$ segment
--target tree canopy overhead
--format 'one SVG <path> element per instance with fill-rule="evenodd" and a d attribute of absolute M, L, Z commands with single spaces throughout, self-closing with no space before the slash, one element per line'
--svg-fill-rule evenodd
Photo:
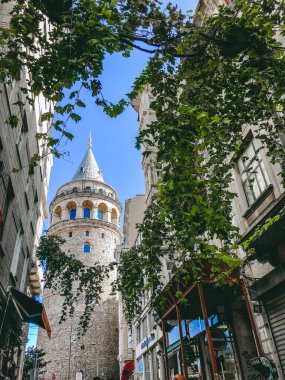
<path fill-rule="evenodd" d="M 285 33 L 285 5 L 283 0 L 236 0 L 229 6 L 221 6 L 218 13 L 207 19 L 199 27 L 186 15 L 170 4 L 165 8 L 156 0 L 85 0 L 53 2 L 32 0 L 27 2 L 18 0 L 13 10 L 10 28 L 1 30 L 1 41 L 7 48 L 1 51 L 0 73 L 2 82 L 7 78 L 18 78 L 21 69 L 26 68 L 30 75 L 29 89 L 23 89 L 27 102 L 41 92 L 49 99 L 60 103 L 54 110 L 63 117 L 53 122 L 53 128 L 69 138 L 68 123 L 72 120 L 77 123 L 80 119 L 75 108 L 85 106 L 80 97 L 80 90 L 73 91 L 74 84 L 79 82 L 83 88 L 90 90 L 96 102 L 109 116 L 116 116 L 149 83 L 154 97 L 151 107 L 155 112 L 156 120 L 139 133 L 137 144 L 146 146 L 145 156 L 155 148 L 157 155 L 154 164 L 162 168 L 155 204 L 150 207 L 140 228 L 143 238 L 141 246 L 124 254 L 119 270 L 117 287 L 122 293 L 128 317 L 132 318 L 139 309 L 138 299 L 144 290 L 151 289 L 155 298 L 161 289 L 159 274 L 160 258 L 167 253 L 170 258 L 176 256 L 176 272 L 181 273 L 188 280 L 184 269 L 190 267 L 198 280 L 203 260 L 212 262 L 216 281 L 222 280 L 228 273 L 220 274 L 220 265 L 226 263 L 230 270 L 242 264 L 237 255 L 239 232 L 232 222 L 232 205 L 235 195 L 230 189 L 233 169 L 245 143 L 243 133 L 244 126 L 250 125 L 256 138 L 260 141 L 271 161 L 279 166 L 283 185 L 285 180 L 284 148 L 279 137 L 284 131 L 285 56 L 280 39 Z M 116 105 L 104 98 L 100 77 L 102 73 L 106 54 L 121 53 L 127 58 L 133 48 L 149 54 L 148 65 L 136 82 L 131 93 Z M 48 39 L 40 26 L 45 14 L 50 16 L 53 26 Z M 58 139 L 40 135 L 57 155 Z M 147 280 L 143 286 L 138 276 L 129 277 L 131 270 L 138 271 Z M 219 247 L 212 242 L 217 239 L 223 242 Z M 53 117 L 48 113 L 42 116 L 43 120 Z M 64 98 L 65 89 L 71 90 Z"/>

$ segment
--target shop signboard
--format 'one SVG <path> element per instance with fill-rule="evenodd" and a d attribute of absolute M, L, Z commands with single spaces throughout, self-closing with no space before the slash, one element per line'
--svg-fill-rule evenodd
<path fill-rule="evenodd" d="M 168 338 L 169 346 L 176 342 L 180 340 L 179 326 L 174 326 L 168 333 Z M 187 336 L 186 335 L 186 324 L 184 320 L 181 322 L 182 332 L 183 337 Z"/>
<path fill-rule="evenodd" d="M 141 344 L 141 349 L 143 350 L 144 348 L 148 348 L 149 344 L 155 339 L 155 335 L 153 334 L 149 335 L 151 336 L 146 337 L 144 341 Z"/>
<path fill-rule="evenodd" d="M 135 357 L 138 358 L 142 356 L 148 349 L 155 345 L 157 341 L 157 337 L 156 332 L 152 332 L 152 333 L 143 339 L 136 347 L 135 352 L 136 352 Z"/>
<path fill-rule="evenodd" d="M 204 320 L 199 317 L 199 318 L 194 320 L 190 322 L 188 326 L 189 332 L 190 337 L 193 337 L 197 335 L 206 330 Z M 208 319 L 209 326 L 211 327 L 218 323 L 218 316 L 215 314 Z"/>

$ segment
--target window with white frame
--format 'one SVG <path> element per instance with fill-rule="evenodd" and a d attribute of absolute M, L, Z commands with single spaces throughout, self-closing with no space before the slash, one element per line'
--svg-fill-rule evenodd
<path fill-rule="evenodd" d="M 20 253 L 21 253 L 23 236 L 23 231 L 20 227 L 17 233 L 12 260 L 10 269 L 10 273 L 15 277 L 17 272 L 18 265 Z"/>
<path fill-rule="evenodd" d="M 239 171 L 241 176 L 242 185 L 246 196 L 247 201 L 249 206 L 253 204 L 265 190 L 269 184 L 269 179 L 263 162 L 259 151 L 254 140 L 251 140 L 237 162 Z"/>
<path fill-rule="evenodd" d="M 142 336 L 143 338 L 148 336 L 148 331 L 147 320 L 147 316 L 145 316 L 142 321 Z"/>
<path fill-rule="evenodd" d="M 141 340 L 141 326 L 139 323 L 136 327 L 136 333 L 137 345 Z"/>

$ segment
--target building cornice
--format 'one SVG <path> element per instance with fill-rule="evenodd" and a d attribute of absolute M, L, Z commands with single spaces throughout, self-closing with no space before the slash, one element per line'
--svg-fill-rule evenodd
<path fill-rule="evenodd" d="M 121 240 L 123 237 L 123 235 L 119 227 L 118 227 L 113 223 L 104 221 L 97 219 L 93 219 L 77 218 L 77 219 L 59 221 L 59 222 L 55 223 L 51 226 L 50 227 L 47 232 L 50 235 L 56 235 L 56 233 L 66 229 L 69 229 L 74 227 L 78 228 L 79 227 L 103 228 L 111 230 L 119 235 Z"/>
<path fill-rule="evenodd" d="M 103 200 L 107 201 L 111 203 L 119 209 L 120 213 L 122 212 L 122 207 L 120 203 L 117 199 L 112 198 L 112 197 L 98 191 L 98 192 L 93 190 L 89 191 L 85 190 L 78 190 L 74 193 L 71 189 L 61 193 L 55 196 L 51 203 L 49 207 L 50 211 L 57 203 L 65 200 L 69 200 L 72 198 L 90 198 L 98 200 Z"/>

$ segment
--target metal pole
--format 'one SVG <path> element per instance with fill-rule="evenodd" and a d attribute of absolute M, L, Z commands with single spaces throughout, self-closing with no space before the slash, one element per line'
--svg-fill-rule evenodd
<path fill-rule="evenodd" d="M 249 318 L 250 324 L 254 338 L 256 346 L 257 352 L 259 356 L 263 356 L 263 350 L 260 342 L 255 323 L 252 313 L 250 305 L 248 292 L 247 288 L 243 282 L 242 288 L 245 299 L 246 306 Z"/>
<path fill-rule="evenodd" d="M 165 328 L 165 324 L 163 320 L 162 321 L 162 326 L 163 340 L 164 352 L 165 362 L 165 366 L 166 372 L 165 370 L 166 380 L 169 380 L 169 367 L 168 363 L 167 348 L 166 333 Z"/>
<path fill-rule="evenodd" d="M 215 380 L 219 380 L 216 358 L 216 357 L 213 344 L 211 332 L 208 321 L 208 315 L 205 301 L 203 288 L 202 283 L 198 283 L 198 289 L 202 311 L 204 321 L 206 329 L 206 333 L 208 344 L 213 372 L 214 378 Z"/>
<path fill-rule="evenodd" d="M 180 340 L 181 351 L 182 357 L 183 369 L 185 380 L 188 380 L 187 361 L 186 363 L 185 347 L 183 337 L 182 327 L 181 322 L 181 314 L 179 306 L 176 303 L 176 310 L 178 321 L 179 330 Z"/>

